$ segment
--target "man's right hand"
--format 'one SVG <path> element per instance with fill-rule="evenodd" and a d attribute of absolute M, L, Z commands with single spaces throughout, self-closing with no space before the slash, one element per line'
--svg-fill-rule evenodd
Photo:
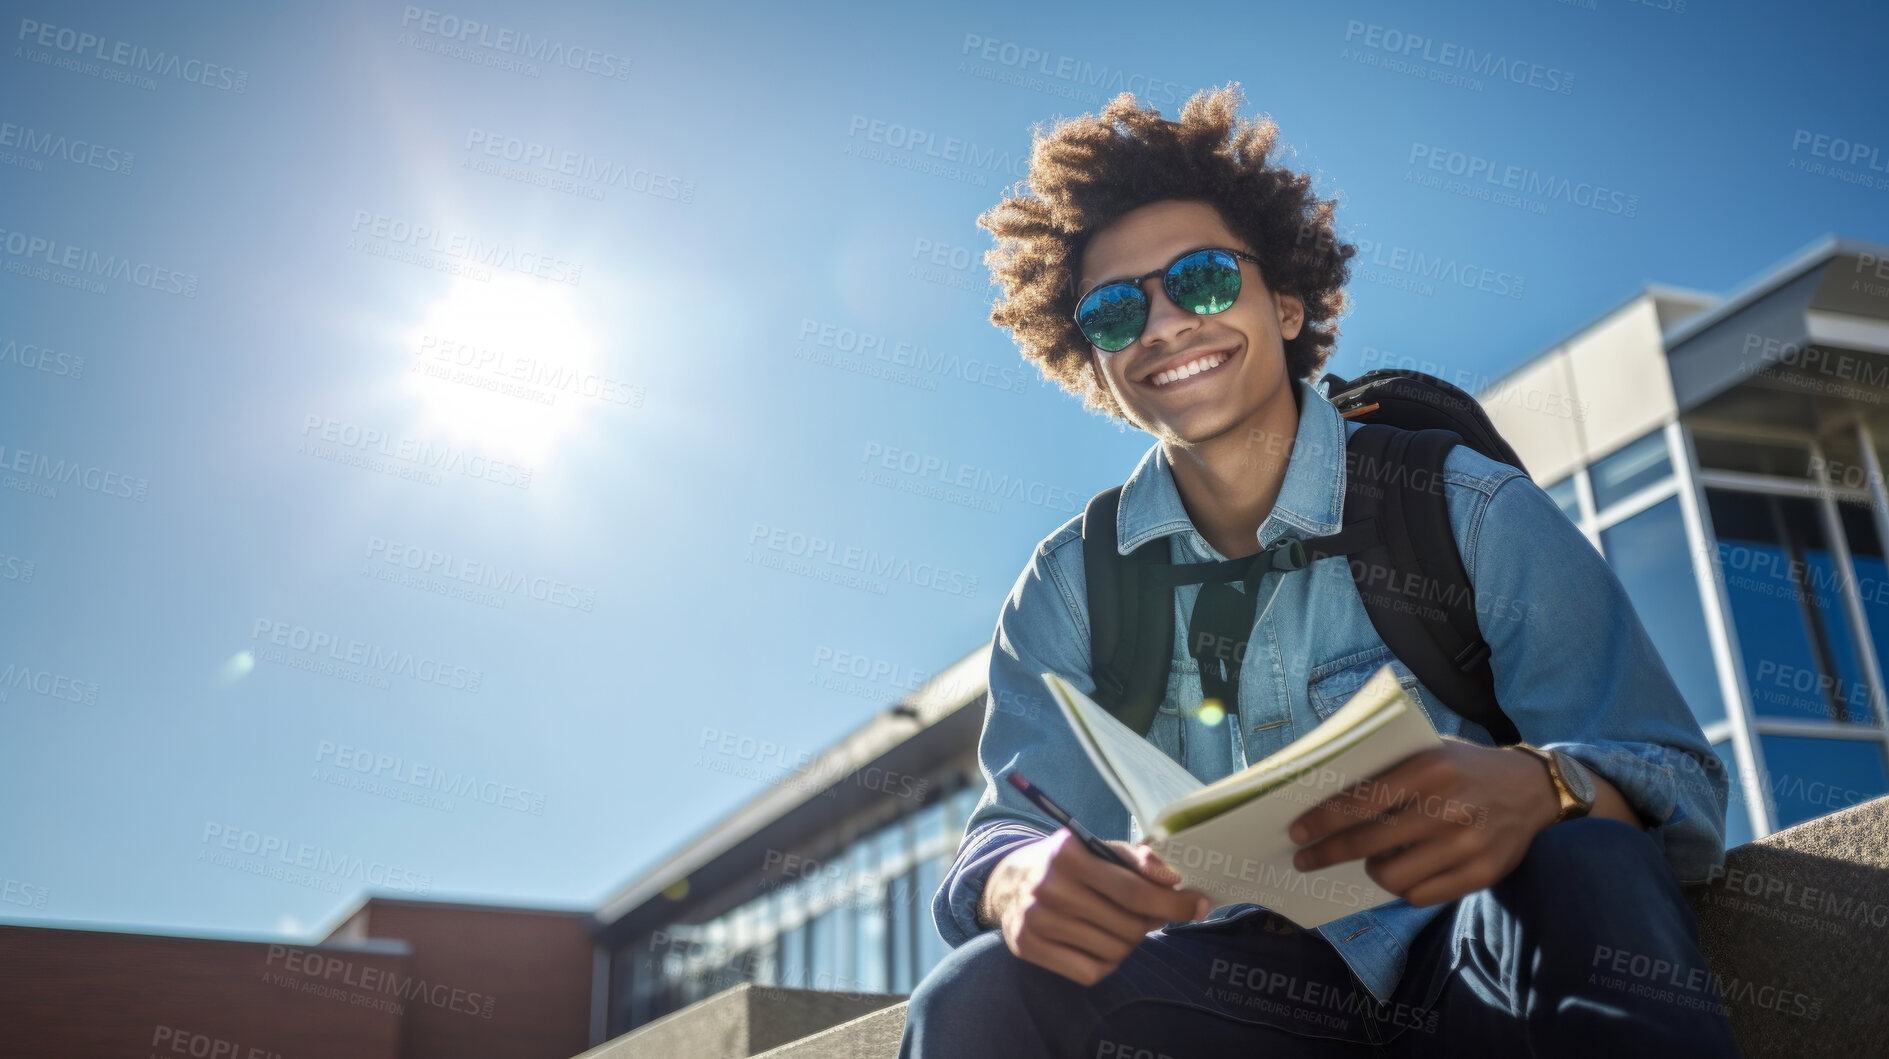
<path fill-rule="evenodd" d="M 1212 909 L 1211 901 L 1199 891 L 1176 889 L 1181 876 L 1145 846 L 1111 840 L 1108 844 L 1138 866 L 1139 875 L 1094 855 L 1065 827 L 1006 855 L 991 871 L 978 911 L 981 924 L 1001 927 L 1008 948 L 1016 956 L 1088 986 L 1109 975 L 1149 932 L 1169 923 L 1202 918 Z"/>

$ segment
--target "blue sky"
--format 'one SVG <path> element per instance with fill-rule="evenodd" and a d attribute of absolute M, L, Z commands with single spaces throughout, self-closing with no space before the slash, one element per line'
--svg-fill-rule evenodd
<path fill-rule="evenodd" d="M 1827 233 L 1884 241 L 1889 190 L 1806 173 L 1837 140 L 1889 148 L 1874 42 L 1889 30 L 1880 8 L 1764 10 L 1745 4 L 1538 3 L 1291 5 L 780 9 L 775 5 L 195 5 L 179 14 L 128 5 L 7 3 L 0 86 L 0 628 L 0 919 L 307 937 L 364 891 L 589 908 L 652 861 L 990 635 L 1000 602 L 1037 541 L 1129 470 L 1147 446 L 1038 380 L 988 318 L 980 213 L 1024 172 L 1032 123 L 1092 110 L 1123 86 L 1172 117 L 1192 90 L 1236 80 L 1338 207 L 1342 235 L 1375 246 L 1381 266 L 1415 252 L 1514 278 L 1513 294 L 1355 278 L 1333 371 L 1411 359 L 1472 380 L 1501 374 L 1652 282 L 1724 293 Z M 1430 185 L 1457 163 L 1523 169 L 1610 192 L 1599 207 L 1539 195 L 1501 203 Z M 1496 54 L 1536 83 L 1450 83 L 1461 48 Z M 927 495 L 928 472 L 971 487 Z M 346 784 L 365 763 L 379 790 Z"/>

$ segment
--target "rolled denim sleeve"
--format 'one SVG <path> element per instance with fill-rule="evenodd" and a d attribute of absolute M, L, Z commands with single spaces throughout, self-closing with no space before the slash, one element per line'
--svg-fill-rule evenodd
<path fill-rule="evenodd" d="M 1487 501 L 1470 549 L 1466 550 L 1483 634 L 1491 646 L 1497 697 L 1526 742 L 1562 750 L 1610 782 L 1641 817 L 1682 883 L 1701 882 L 1723 861 L 1728 780 L 1613 569 L 1540 487 L 1523 475 L 1501 481 Z"/>
<path fill-rule="evenodd" d="M 1007 774 L 1019 770 L 1080 822 L 1104 838 L 1125 838 L 1129 816 L 1078 743 L 1039 675 L 1054 671 L 1087 694 L 1093 691 L 1089 654 L 1085 598 L 1078 559 L 1072 556 L 1073 575 L 1054 569 L 1051 545 L 1071 540 L 1067 526 L 1041 544 L 1005 599 L 994 634 L 985 716 L 978 749 L 979 765 L 987 785 L 971 814 L 957 856 L 932 901 L 932 918 L 945 943 L 955 948 L 988 928 L 977 923 L 976 910 L 992 868 L 1013 849 L 1054 832 L 1059 827 L 1011 786 Z M 1079 536 L 1068 546 L 1080 549 Z"/>

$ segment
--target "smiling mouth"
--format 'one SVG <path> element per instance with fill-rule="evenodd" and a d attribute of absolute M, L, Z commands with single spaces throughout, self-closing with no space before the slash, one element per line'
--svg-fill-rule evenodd
<path fill-rule="evenodd" d="M 1168 390 L 1200 376 L 1212 373 L 1232 359 L 1235 351 L 1229 350 L 1203 355 L 1181 365 L 1163 371 L 1146 380 L 1144 384 L 1155 390 Z"/>

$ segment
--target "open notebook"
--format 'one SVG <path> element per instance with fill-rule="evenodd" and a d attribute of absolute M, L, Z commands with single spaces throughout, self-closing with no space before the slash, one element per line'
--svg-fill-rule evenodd
<path fill-rule="evenodd" d="M 1062 678 L 1050 672 L 1042 676 L 1097 769 L 1136 820 L 1150 847 L 1183 876 L 1181 885 L 1208 894 L 1217 906 L 1247 901 L 1263 905 L 1308 929 L 1395 899 L 1370 879 L 1359 859 L 1300 874 L 1291 864 L 1297 849 L 1286 833 L 1292 820 L 1352 784 L 1378 774 L 1412 754 L 1441 743 L 1424 712 L 1406 695 L 1389 665 L 1379 669 L 1347 702 L 1305 736 L 1245 769 L 1205 786 L 1165 753 Z"/>

